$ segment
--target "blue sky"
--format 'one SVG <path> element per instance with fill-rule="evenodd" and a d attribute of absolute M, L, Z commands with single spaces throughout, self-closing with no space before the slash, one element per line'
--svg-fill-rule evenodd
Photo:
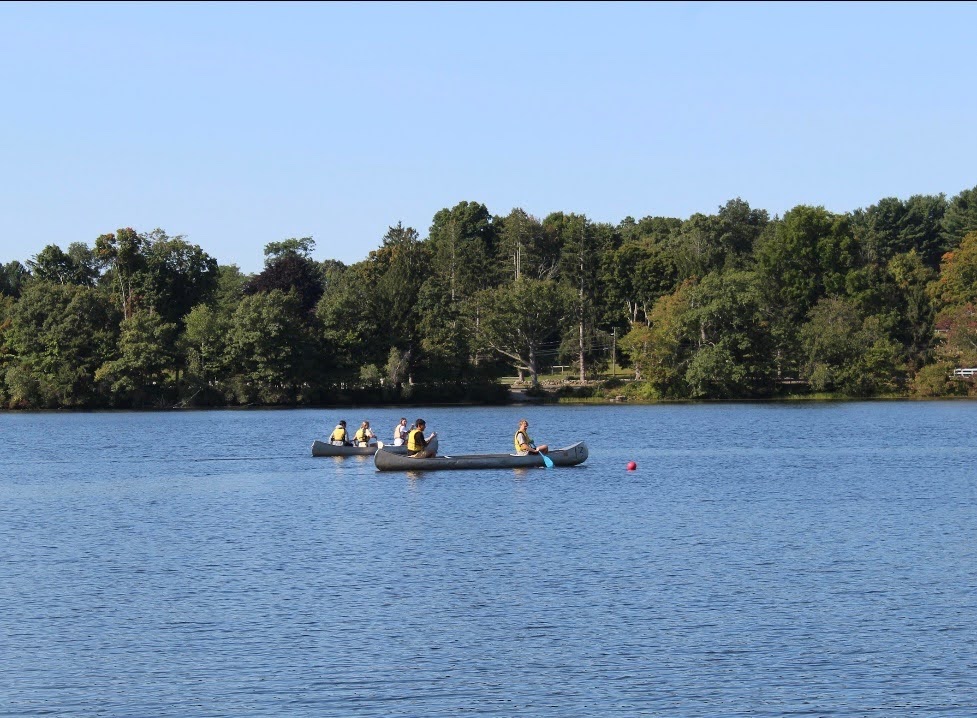
<path fill-rule="evenodd" d="M 468 199 L 502 216 L 517 206 L 541 218 L 554 211 L 580 212 L 597 221 L 710 213 L 735 196 L 777 215 L 803 203 L 841 212 L 869 206 L 882 198 L 944 193 L 949 197 L 977 185 L 977 99 L 972 48 L 976 3 L 118 3 L 0 3 L 0 262 L 26 261 L 48 244 L 88 243 L 121 226 L 184 235 L 224 264 L 236 263 L 244 272 L 261 271 L 265 243 L 312 235 L 316 259 L 363 260 L 398 220 L 426 235 L 434 213 Z"/>

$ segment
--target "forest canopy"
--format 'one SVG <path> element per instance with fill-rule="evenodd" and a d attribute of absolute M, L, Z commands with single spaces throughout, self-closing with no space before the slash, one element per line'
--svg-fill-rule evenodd
<path fill-rule="evenodd" d="M 246 276 L 233 264 L 222 265 L 202 247 L 158 228 L 144 233 L 127 226 L 63 248 L 54 242 L 33 256 L 0 263 L 0 405 L 9 409 L 323 404 L 351 401 L 499 400 L 505 393 L 499 378 L 514 375 L 531 385 L 558 366 L 579 383 L 605 376 L 609 365 L 629 370 L 628 392 L 646 399 L 742 399 L 815 393 L 847 397 L 966 394 L 972 385 L 953 376 L 956 367 L 977 367 L 977 186 L 948 199 L 943 194 L 883 199 L 869 207 L 841 214 L 802 204 L 774 218 L 737 197 L 707 216 L 625 218 L 615 225 L 593 221 L 583 214 L 556 212 L 540 219 L 519 208 L 497 216 L 481 203 L 464 201 L 435 213 L 426 235 L 399 223 L 388 228 L 379 248 L 355 264 L 312 258 L 317 243 L 310 237 L 269 239 L 262 271 Z"/>

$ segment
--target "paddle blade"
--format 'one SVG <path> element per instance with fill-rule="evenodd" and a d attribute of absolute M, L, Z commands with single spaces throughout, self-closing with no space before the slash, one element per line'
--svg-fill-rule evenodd
<path fill-rule="evenodd" d="M 551 458 L 544 453 L 539 453 L 542 458 L 544 465 L 548 470 L 554 467 L 554 464 Z"/>

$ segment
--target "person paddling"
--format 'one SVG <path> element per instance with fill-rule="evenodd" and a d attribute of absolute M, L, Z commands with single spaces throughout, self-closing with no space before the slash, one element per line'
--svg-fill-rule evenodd
<path fill-rule="evenodd" d="M 545 444 L 537 447 L 532 439 L 528 434 L 528 420 L 522 419 L 519 423 L 517 431 L 514 436 L 514 444 L 516 452 L 523 454 L 547 454 L 549 446 Z"/>
<path fill-rule="evenodd" d="M 354 437 L 356 446 L 365 447 L 369 446 L 371 441 L 375 443 L 377 438 L 372 430 L 368 421 L 363 421 L 360 428 L 356 432 Z"/>
<path fill-rule="evenodd" d="M 437 451 L 437 436 L 436 432 L 432 432 L 426 439 L 424 435 L 424 430 L 426 427 L 426 422 L 419 418 L 415 423 L 414 428 L 408 433 L 407 444 L 408 455 L 412 458 L 430 458 L 435 456 Z"/>
<path fill-rule="evenodd" d="M 351 446 L 346 429 L 346 421 L 341 419 L 333 431 L 330 437 L 330 444 L 338 446 Z"/>

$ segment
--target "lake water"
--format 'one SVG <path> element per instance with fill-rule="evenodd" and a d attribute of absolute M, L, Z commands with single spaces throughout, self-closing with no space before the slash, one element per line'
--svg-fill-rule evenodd
<path fill-rule="evenodd" d="M 977 402 L 882 402 L 863 403 L 383 409 L 0 415 L 0 716 L 543 716 L 975 716 L 977 704 Z M 343 417 L 353 426 L 368 418 L 384 439 L 401 416 L 426 418 L 444 454 L 507 451 L 519 417 L 529 418 L 533 437 L 557 447 L 587 440 L 591 456 L 582 467 L 408 474 L 375 472 L 371 458 L 311 458 L 310 446 Z"/>

